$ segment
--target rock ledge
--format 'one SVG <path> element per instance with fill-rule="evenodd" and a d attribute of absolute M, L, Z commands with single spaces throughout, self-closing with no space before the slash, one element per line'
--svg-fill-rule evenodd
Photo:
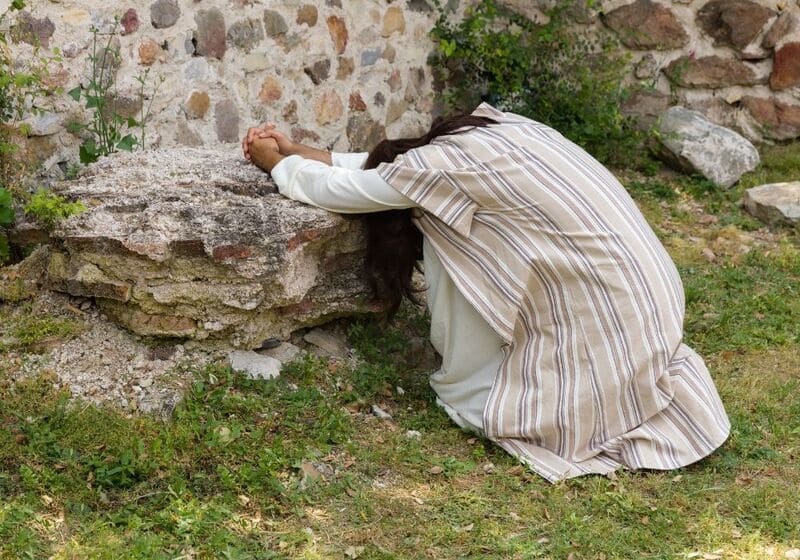
<path fill-rule="evenodd" d="M 361 219 L 341 216 L 286 199 L 278 193 L 270 177 L 242 158 L 238 151 L 184 148 L 115 154 L 96 163 L 75 180 L 61 183 L 53 189 L 72 199 L 81 199 L 89 210 L 62 223 L 51 236 L 52 249 L 47 274 L 49 288 L 74 295 L 94 297 L 107 316 L 138 334 L 201 340 L 212 339 L 236 346 L 256 345 L 268 336 L 286 337 L 293 331 L 338 317 L 381 311 L 381 303 L 373 301 L 363 276 L 364 234 Z"/>

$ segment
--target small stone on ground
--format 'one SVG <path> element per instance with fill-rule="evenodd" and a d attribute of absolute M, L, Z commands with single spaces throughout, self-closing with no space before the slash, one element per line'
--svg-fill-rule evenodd
<path fill-rule="evenodd" d="M 239 350 L 230 353 L 228 357 L 231 369 L 243 372 L 249 377 L 253 379 L 271 379 L 279 376 L 282 363 L 278 360 L 269 356 L 264 356 L 253 351 L 243 351 Z"/>

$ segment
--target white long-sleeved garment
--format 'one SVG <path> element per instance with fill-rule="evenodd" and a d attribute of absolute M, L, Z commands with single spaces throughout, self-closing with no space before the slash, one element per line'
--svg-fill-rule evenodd
<path fill-rule="evenodd" d="M 431 316 L 431 344 L 442 357 L 442 367 L 430 376 L 430 384 L 437 395 L 437 402 L 460 427 L 482 433 L 484 407 L 503 355 L 503 341 L 458 290 L 428 241 L 423 239 L 423 259 L 425 280 L 428 287 L 427 301 Z M 415 203 L 386 183 L 375 170 L 361 170 L 367 153 L 346 154 L 333 152 L 332 157 L 333 166 L 296 156 L 285 157 L 272 169 L 272 176 L 282 194 L 295 200 L 340 213 L 363 213 L 414 207 Z"/>

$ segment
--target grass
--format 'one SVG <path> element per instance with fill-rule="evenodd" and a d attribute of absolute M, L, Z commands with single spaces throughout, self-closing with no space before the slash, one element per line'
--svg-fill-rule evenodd
<path fill-rule="evenodd" d="M 0 558 L 209 558 L 392 559 L 396 558 L 577 559 L 783 558 L 786 551 L 800 546 L 800 374 L 800 246 L 796 231 L 764 232 L 735 204 L 742 191 L 722 192 L 697 179 L 664 175 L 655 177 L 625 177 L 626 183 L 677 263 L 687 292 L 686 340 L 705 356 L 732 421 L 732 436 L 719 451 L 700 463 L 672 472 L 619 473 L 611 477 L 590 476 L 550 486 L 492 444 L 458 429 L 436 405 L 423 368 L 413 342 L 427 335 L 427 317 L 409 308 L 388 328 L 372 323 L 352 323 L 349 337 L 365 361 L 356 367 L 309 357 L 285 367 L 280 379 L 253 382 L 216 365 L 196 371 L 193 385 L 169 422 L 70 400 L 45 377 L 12 382 L 6 374 L 0 352 Z M 70 336 L 70 330 L 56 319 L 13 313 L 2 307 L 4 335 L 28 347 L 51 336 Z M 765 153 L 763 167 L 742 180 L 748 184 L 782 179 L 800 170 L 800 147 L 777 147 Z M 392 413 L 392 420 L 379 420 L 369 413 L 373 403 Z"/>

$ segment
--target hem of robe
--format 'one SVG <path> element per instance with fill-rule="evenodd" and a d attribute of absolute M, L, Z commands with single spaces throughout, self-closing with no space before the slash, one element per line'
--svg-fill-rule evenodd
<path fill-rule="evenodd" d="M 633 429 L 596 446 L 596 454 L 583 460 L 570 461 L 547 449 L 520 438 L 489 438 L 551 483 L 588 474 L 607 474 L 621 467 L 631 469 L 671 470 L 687 466 L 703 459 L 722 446 L 729 437 L 731 425 L 710 375 L 701 358 L 693 349 L 681 343 L 669 368 L 670 381 L 674 391 L 672 400 L 665 408 Z"/>

